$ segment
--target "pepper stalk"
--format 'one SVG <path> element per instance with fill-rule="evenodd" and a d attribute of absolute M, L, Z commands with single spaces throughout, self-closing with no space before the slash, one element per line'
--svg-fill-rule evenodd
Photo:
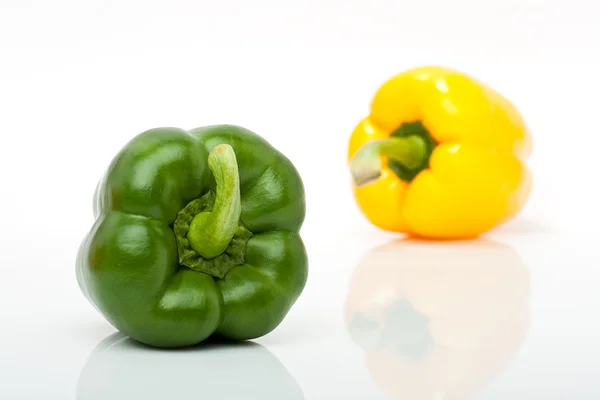
<path fill-rule="evenodd" d="M 192 220 L 187 236 L 191 248 L 206 259 L 214 258 L 225 251 L 232 239 L 237 229 L 241 213 L 241 201 L 239 175 L 237 160 L 233 148 L 227 144 L 220 144 L 213 148 L 208 157 L 208 165 L 214 176 L 217 188 L 215 202 L 211 212 L 200 212 Z"/>
<path fill-rule="evenodd" d="M 380 178 L 383 167 L 382 156 L 399 163 L 409 169 L 418 168 L 424 161 L 427 156 L 427 143 L 423 137 L 416 135 L 405 137 L 391 137 L 370 142 L 361 147 L 350 161 L 350 172 L 356 186 L 364 186 Z"/>

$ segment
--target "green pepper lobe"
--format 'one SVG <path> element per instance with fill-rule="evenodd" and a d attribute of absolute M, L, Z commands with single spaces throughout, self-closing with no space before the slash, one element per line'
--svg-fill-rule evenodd
<path fill-rule="evenodd" d="M 137 341 L 156 347 L 178 347 L 194 345 L 213 335 L 242 340 L 260 337 L 274 330 L 283 320 L 304 289 L 308 272 L 307 254 L 299 232 L 305 216 L 305 198 L 302 180 L 290 160 L 253 132 L 239 126 L 219 125 L 186 131 L 178 128 L 157 128 L 138 134 L 116 155 L 98 186 L 94 196 L 95 223 L 81 245 L 77 256 L 77 277 L 81 290 L 100 313 L 116 328 Z"/>

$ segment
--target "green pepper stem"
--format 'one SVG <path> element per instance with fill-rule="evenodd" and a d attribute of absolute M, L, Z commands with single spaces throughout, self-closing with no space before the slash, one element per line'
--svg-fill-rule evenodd
<path fill-rule="evenodd" d="M 410 169 L 418 168 L 424 161 L 427 156 L 427 145 L 424 139 L 417 135 L 406 137 L 393 137 L 369 142 L 361 147 L 352 158 L 350 161 L 350 171 L 355 185 L 360 187 L 368 184 L 376 180 L 380 177 L 383 166 L 382 161 L 382 157 L 386 157 L 391 160 L 395 161 Z"/>
<path fill-rule="evenodd" d="M 236 157 L 232 147 L 226 144 L 219 144 L 211 151 L 208 158 L 208 165 L 213 173 L 217 185 L 215 202 L 212 211 L 200 213 L 193 218 L 187 236 L 191 248 L 206 259 L 211 259 L 223 253 L 231 241 L 237 229 L 241 212 L 241 202 L 238 165 Z"/>

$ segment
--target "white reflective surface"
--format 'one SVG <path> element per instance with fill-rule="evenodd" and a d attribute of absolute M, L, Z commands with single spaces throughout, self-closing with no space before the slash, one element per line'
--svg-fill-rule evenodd
<path fill-rule="evenodd" d="M 224 344 L 212 343 L 197 349 L 181 351 L 163 351 L 146 348 L 118 333 L 109 337 L 96 346 L 83 367 L 77 382 L 76 400 L 107 399 L 162 399 L 174 397 L 197 397 L 223 399 L 288 399 L 292 400 L 305 399 L 301 387 L 280 361 L 263 346 L 250 342 Z"/>
<path fill-rule="evenodd" d="M 1 399 L 158 399 L 171 398 L 254 399 L 412 399 L 417 400 L 460 399 L 598 399 L 600 390 L 595 384 L 600 366 L 600 323 L 596 314 L 600 304 L 597 288 L 599 259 L 594 249 L 594 236 L 539 231 L 521 221 L 510 225 L 486 239 L 456 243 L 442 243 L 399 240 L 382 234 L 357 237 L 340 234 L 333 240 L 308 234 L 307 244 L 311 257 L 311 275 L 304 294 L 277 330 L 253 343 L 210 343 L 188 350 L 169 351 L 146 348 L 115 332 L 81 296 L 65 274 L 64 288 L 54 273 L 40 273 L 41 282 L 34 283 L 36 290 L 27 297 L 20 291 L 28 278 L 4 290 L 0 311 L 6 324 L 0 334 Z M 44 285 L 52 275 L 55 280 L 53 285 Z M 24 301 L 16 306 L 11 299 Z"/>
<path fill-rule="evenodd" d="M 0 119 L 3 128 L 0 149 L 0 400 L 174 399 L 351 400 L 600 400 L 600 227 L 598 104 L 600 60 L 598 2 L 587 0 L 506 0 L 488 3 L 478 0 L 375 0 L 371 1 L 179 0 L 0 0 Z M 250 344 L 213 344 L 186 351 L 162 351 L 145 348 L 121 337 L 89 304 L 77 288 L 74 265 L 77 248 L 92 224 L 92 196 L 98 180 L 117 152 L 136 133 L 159 126 L 193 127 L 224 123 L 239 124 L 257 132 L 285 154 L 299 169 L 306 187 L 307 215 L 302 233 L 309 255 L 309 279 L 303 294 L 278 329 Z M 534 181 L 532 196 L 518 219 L 477 241 L 466 243 L 414 243 L 377 230 L 361 216 L 352 198 L 346 161 L 347 142 L 352 130 L 367 111 L 374 91 L 387 78 L 403 70 L 423 64 L 439 64 L 462 69 L 503 93 L 521 109 L 534 136 L 534 151 L 529 161 Z"/>

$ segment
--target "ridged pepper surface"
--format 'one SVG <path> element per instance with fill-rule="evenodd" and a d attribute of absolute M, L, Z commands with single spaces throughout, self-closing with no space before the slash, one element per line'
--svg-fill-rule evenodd
<path fill-rule="evenodd" d="M 532 140 L 528 129 L 518 110 L 507 98 L 483 83 L 461 72 L 443 67 L 416 67 L 396 75 L 383 84 L 375 94 L 370 106 L 370 114 L 357 125 L 349 141 L 348 156 L 355 198 L 360 209 L 370 222 L 381 229 L 435 239 L 455 239 L 475 237 L 510 219 L 520 211 L 528 199 L 531 189 L 531 176 L 526 164 L 532 148 Z"/>
<path fill-rule="evenodd" d="M 307 279 L 307 255 L 299 232 L 305 216 L 305 198 L 302 180 L 290 160 L 255 133 L 238 126 L 220 125 L 199 128 L 188 131 L 176 128 L 151 129 L 136 136 L 116 155 L 96 190 L 94 207 L 95 223 L 79 249 L 77 264 L 78 282 L 83 292 L 103 316 L 120 331 L 138 341 L 154 347 L 179 347 L 197 344 L 214 335 L 236 340 L 252 339 L 269 333 L 280 324 L 302 292 Z"/>

